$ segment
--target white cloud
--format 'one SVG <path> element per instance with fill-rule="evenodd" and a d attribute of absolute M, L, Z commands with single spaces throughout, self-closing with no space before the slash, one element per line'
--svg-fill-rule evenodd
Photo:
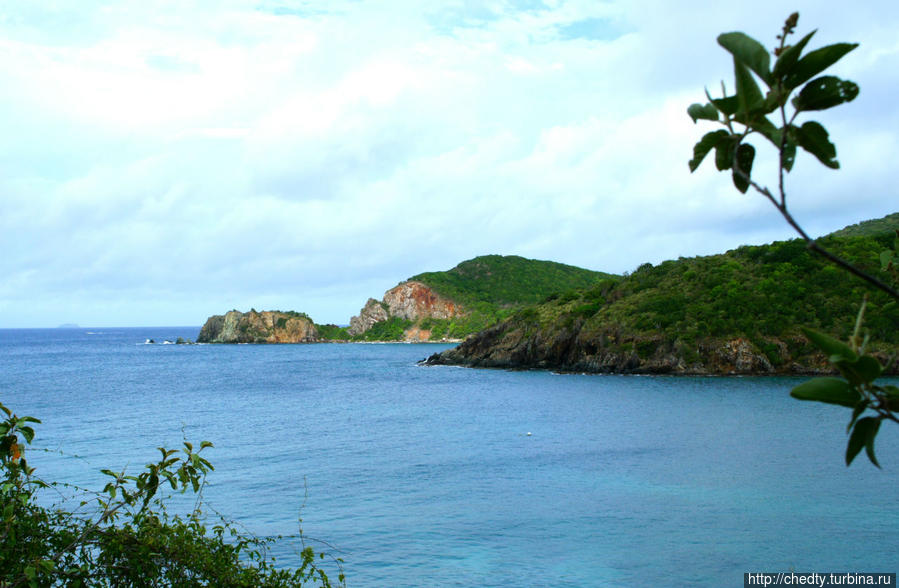
<path fill-rule="evenodd" d="M 743 30 L 770 44 L 786 14 L 773 0 L 741 6 L 702 1 L 682 6 L 656 0 L 596 3 L 587 1 L 460 3 L 424 8 L 419 4 L 330 3 L 318 12 L 300 3 L 219 2 L 80 4 L 76 10 L 42 0 L 11 9 L 0 25 L 0 127 L 7 129 L 0 145 L 0 272 L 0 326 L 44 326 L 73 321 L 88 324 L 200 324 L 208 314 L 252 306 L 302 310 L 321 322 L 345 322 L 368 299 L 417 272 L 449 268 L 465 259 L 485 253 L 519 254 L 621 273 L 649 261 L 721 251 L 742 244 L 792 236 L 762 198 L 738 194 L 710 162 L 693 175 L 686 168 L 693 144 L 708 128 L 691 123 L 684 109 L 730 75 L 730 59 L 714 42 L 719 31 Z M 837 143 L 843 170 L 832 173 L 809 158 L 801 159 L 787 186 L 797 212 L 815 233 L 893 211 L 898 201 L 890 164 L 899 157 L 899 109 L 893 97 L 899 63 L 895 34 L 899 9 L 888 1 L 850 7 L 836 2 L 800 1 L 800 29 L 819 28 L 814 44 L 857 39 L 863 45 L 840 63 L 840 72 L 861 84 L 858 101 L 820 116 Z M 773 170 L 761 160 L 758 174 L 770 178 Z"/>

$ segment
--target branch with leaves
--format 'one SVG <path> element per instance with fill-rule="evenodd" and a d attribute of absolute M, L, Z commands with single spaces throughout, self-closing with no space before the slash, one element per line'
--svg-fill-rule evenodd
<path fill-rule="evenodd" d="M 820 75 L 857 47 L 858 43 L 837 43 L 806 52 L 806 47 L 816 32 L 812 31 L 793 44 L 787 44 L 798 23 L 799 13 L 793 13 L 786 20 L 771 55 L 761 43 L 741 32 L 719 34 L 718 44 L 733 56 L 735 93 L 729 97 L 722 81 L 722 96 L 714 99 L 706 89 L 707 104 L 691 104 L 686 111 L 695 123 L 701 120 L 718 123 L 722 128 L 706 133 L 694 147 L 689 169 L 694 172 L 714 149 L 714 163 L 719 171 L 730 170 L 734 186 L 743 194 L 751 187 L 769 201 L 815 253 L 899 301 L 899 291 L 888 283 L 827 250 L 810 237 L 789 211 L 784 176 L 793 169 L 798 149 L 808 152 L 830 169 L 839 169 L 835 148 L 826 129 L 819 121 L 809 120 L 799 124 L 796 120 L 802 115 L 825 110 L 853 101 L 860 91 L 856 83 L 831 75 Z M 863 447 L 872 463 L 879 467 L 874 452 L 874 440 L 884 419 L 899 422 L 892 411 L 899 409 L 899 389 L 891 385 L 882 386 L 874 383 L 884 370 L 877 359 L 865 353 L 866 340 L 859 339 L 865 307 L 864 301 L 857 317 L 855 332 L 848 345 L 811 329 L 802 329 L 807 338 L 824 353 L 844 378 L 816 378 L 795 388 L 791 393 L 795 398 L 842 405 L 854 409 L 849 425 L 850 434 L 845 463 L 850 464 Z M 774 146 L 778 156 L 777 193 L 753 179 L 752 172 L 757 148 L 747 140 L 758 135 Z M 899 261 L 899 236 L 898 232 L 895 251 L 885 251 L 881 256 L 882 267 L 896 275 L 895 268 Z M 860 418 L 867 411 L 874 414 Z M 772 53 L 776 60 L 771 67 Z M 767 89 L 763 92 L 759 82 Z"/>
<path fill-rule="evenodd" d="M 38 479 L 24 457 L 24 446 L 32 443 L 35 433 L 32 425 L 41 422 L 33 417 L 19 417 L 0 403 L 4 418 L 0 423 L 0 563 L 0 587 L 30 586 L 157 585 L 299 586 L 309 583 L 324 587 L 332 586 L 327 574 L 316 562 L 326 556 L 301 542 L 305 539 L 300 529 L 299 562 L 297 568 L 277 568 L 268 548 L 283 537 L 256 537 L 219 515 L 220 523 L 208 531 L 204 522 L 207 516 L 200 498 L 207 474 L 214 468 L 200 452 L 213 446 L 204 440 L 197 449 L 186 440 L 181 451 L 159 448 L 161 457 L 136 475 L 104 469 L 102 473 L 112 478 L 94 498 L 81 503 L 81 508 L 96 500 L 97 508 L 92 516 L 61 508 L 44 508 L 36 496 L 38 490 L 56 485 Z M 179 493 L 193 492 L 199 496 L 193 511 L 185 517 L 169 515 L 165 508 L 168 495 L 160 491 L 166 486 Z M 338 584 L 345 583 L 340 558 L 331 558 L 339 569 Z"/>

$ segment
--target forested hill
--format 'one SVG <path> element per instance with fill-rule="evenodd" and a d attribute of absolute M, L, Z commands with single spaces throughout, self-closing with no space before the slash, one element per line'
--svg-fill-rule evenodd
<path fill-rule="evenodd" d="M 865 324 L 873 345 L 888 353 L 899 349 L 899 309 L 894 301 L 810 253 L 799 239 L 760 246 L 744 246 L 723 254 L 667 261 L 655 266 L 645 264 L 623 279 L 604 281 L 590 288 L 552 297 L 540 305 L 518 311 L 503 322 L 472 337 L 458 347 L 431 358 L 429 362 L 495 367 L 556 369 L 566 371 L 668 373 L 806 373 L 826 368 L 825 358 L 816 355 L 798 327 L 809 326 L 845 338 L 850 334 L 864 293 L 870 295 Z M 892 278 L 880 269 L 879 254 L 893 245 L 899 214 L 853 227 L 818 240 L 822 245 L 888 282 Z"/>
<path fill-rule="evenodd" d="M 517 306 L 541 302 L 549 295 L 565 290 L 589 287 L 606 278 L 616 277 L 611 274 L 589 270 L 556 262 L 528 259 L 518 256 L 484 255 L 465 261 L 448 271 L 422 273 L 412 277 L 408 281 L 418 281 L 427 285 L 440 295 L 466 306 L 474 307 L 481 303 L 502 306 Z"/>
<path fill-rule="evenodd" d="M 457 340 L 491 326 L 521 307 L 537 303 L 552 295 L 574 289 L 590 287 L 606 279 L 619 279 L 613 275 L 549 261 L 534 260 L 516 256 L 486 255 L 462 262 L 450 270 L 423 273 L 412 277 L 386 292 L 381 300 L 370 299 L 357 316 L 351 319 L 347 335 L 354 340 L 405 340 L 409 341 L 442 340 Z"/>

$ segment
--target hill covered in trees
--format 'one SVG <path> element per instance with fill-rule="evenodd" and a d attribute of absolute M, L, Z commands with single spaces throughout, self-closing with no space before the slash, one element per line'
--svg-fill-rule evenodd
<path fill-rule="evenodd" d="M 351 320 L 348 337 L 354 340 L 440 340 L 459 339 L 495 324 L 516 310 L 569 290 L 588 287 L 617 276 L 550 261 L 534 260 L 516 256 L 486 255 L 462 262 L 450 270 L 417 274 L 388 291 L 381 300 L 370 299 L 358 316 Z"/>
<path fill-rule="evenodd" d="M 804 242 L 798 239 L 759 246 L 744 246 L 723 254 L 666 261 L 656 266 L 645 264 L 623 279 L 607 279 L 585 289 L 550 295 L 543 303 L 517 311 L 497 325 L 475 335 L 456 348 L 430 358 L 427 362 L 510 368 L 543 368 L 567 371 L 661 373 L 804 373 L 826 370 L 826 358 L 815 352 L 798 327 L 811 327 L 845 339 L 851 333 L 862 298 L 869 293 L 865 327 L 885 358 L 899 348 L 899 307 L 884 294 L 870 291 L 860 280 L 848 279 L 845 273 L 809 252 Z M 857 225 L 818 240 L 824 247 L 887 281 L 891 278 L 880 269 L 879 253 L 892 246 L 899 223 L 899 214 Z"/>

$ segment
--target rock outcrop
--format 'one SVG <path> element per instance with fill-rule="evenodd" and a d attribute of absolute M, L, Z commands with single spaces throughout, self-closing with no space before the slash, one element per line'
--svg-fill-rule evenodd
<path fill-rule="evenodd" d="M 358 316 L 351 317 L 347 332 L 352 336 L 360 335 L 371 328 L 375 323 L 385 321 L 389 318 L 385 305 L 370 297 Z"/>
<path fill-rule="evenodd" d="M 309 343 L 318 341 L 318 335 L 313 321 L 307 316 L 301 313 L 274 311 L 265 311 L 259 312 L 252 310 L 246 314 L 233 310 L 223 315 L 210 316 L 197 337 L 197 343 Z"/>
<path fill-rule="evenodd" d="M 387 291 L 381 301 L 370 298 L 357 316 L 351 318 L 348 333 L 352 336 L 360 335 L 368 330 L 375 324 L 394 317 L 405 320 L 418 321 L 428 318 L 437 319 L 448 319 L 465 314 L 464 309 L 453 301 L 439 295 L 421 281 L 406 281 Z M 422 333 L 428 333 L 412 326 L 407 332 L 405 339 L 411 341 L 428 340 Z"/>
<path fill-rule="evenodd" d="M 592 331 L 588 333 L 582 331 L 583 322 L 576 321 L 565 327 L 542 328 L 519 321 L 509 320 L 469 337 L 457 347 L 431 356 L 422 362 L 427 365 L 451 365 L 511 369 L 546 369 L 563 372 L 596 373 L 704 375 L 824 374 L 833 372 L 823 354 L 811 350 L 804 341 L 783 341 L 771 339 L 765 342 L 766 350 L 745 338 L 707 338 L 695 345 L 688 345 L 682 341 L 669 341 L 662 338 L 635 340 L 619 339 Z M 877 358 L 885 365 L 889 365 L 890 359 L 885 355 Z"/>
<path fill-rule="evenodd" d="M 460 307 L 454 302 L 440 296 L 425 284 L 415 281 L 408 281 L 400 284 L 385 293 L 383 301 L 387 306 L 389 315 L 409 320 L 417 320 L 425 318 L 444 319 L 452 318 L 462 313 Z"/>

